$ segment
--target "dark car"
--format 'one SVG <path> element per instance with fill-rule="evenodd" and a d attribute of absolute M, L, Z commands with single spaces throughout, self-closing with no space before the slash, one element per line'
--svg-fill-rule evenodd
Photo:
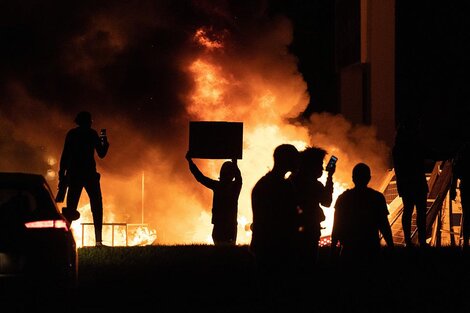
<path fill-rule="evenodd" d="M 0 172 L 0 286 L 4 287 L 9 284 L 22 287 L 29 286 L 35 289 L 57 287 L 61 290 L 76 287 L 78 258 L 76 245 L 70 225 L 59 211 L 48 183 L 42 175 L 25 173 L 10 173 Z"/>

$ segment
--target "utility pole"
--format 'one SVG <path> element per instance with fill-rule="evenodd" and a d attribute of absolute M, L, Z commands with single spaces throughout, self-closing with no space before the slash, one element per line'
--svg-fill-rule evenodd
<path fill-rule="evenodd" d="M 141 194 L 141 223 L 143 226 L 144 222 L 144 200 L 145 184 L 145 180 L 144 171 L 142 171 L 141 189 L 142 193 Z"/>

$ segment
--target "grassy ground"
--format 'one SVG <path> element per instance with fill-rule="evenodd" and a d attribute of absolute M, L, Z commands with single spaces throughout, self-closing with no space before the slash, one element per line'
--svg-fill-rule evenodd
<path fill-rule="evenodd" d="M 190 245 L 186 246 L 155 246 L 99 249 L 93 248 L 84 248 L 79 250 L 80 263 L 78 296 L 80 309 L 94 309 L 99 306 L 111 312 L 117 309 L 133 312 L 148 312 L 149 307 L 155 312 L 191 312 L 198 308 L 203 310 L 236 308 L 245 311 L 245 306 L 258 301 L 254 294 L 256 281 L 253 261 L 247 247 L 218 247 L 202 245 Z"/>
<path fill-rule="evenodd" d="M 79 250 L 79 284 L 75 297 L 74 310 L 78 312 L 150 312 L 215 312 L 432 312 L 452 312 L 459 307 L 465 311 L 470 310 L 470 255 L 455 248 L 432 248 L 425 250 L 397 248 L 393 253 L 384 254 L 382 259 L 372 265 L 355 269 L 351 272 L 341 264 L 330 259 L 326 248 L 320 251 L 320 261 L 313 279 L 292 280 L 293 288 L 286 288 L 286 292 L 266 303 L 258 288 L 256 272 L 251 254 L 246 246 L 228 247 L 218 247 L 202 245 L 158 246 L 115 248 L 83 248 Z"/>
<path fill-rule="evenodd" d="M 52 285 L 43 284 L 38 288 L 24 289 L 25 298 L 30 299 L 30 295 L 39 295 L 41 311 L 35 303 L 25 306 L 22 301 L 8 297 L 20 310 L 4 309 L 5 303 L 0 300 L 0 312 L 37 312 L 44 311 L 80 313 L 85 312 L 160 312 L 218 312 L 222 313 L 237 312 L 249 313 L 268 312 L 420 312 L 470 312 L 470 253 L 454 248 L 430 248 L 425 250 L 398 248 L 392 252 L 383 253 L 378 261 L 366 266 L 349 267 L 330 258 L 328 248 L 321 248 L 319 261 L 313 277 L 295 277 L 274 296 L 262 294 L 254 262 L 247 246 L 227 247 L 218 247 L 207 245 L 184 245 L 178 246 L 117 247 L 111 248 L 79 248 L 79 276 L 78 287 L 66 298 L 61 290 L 54 290 Z M 42 295 L 50 295 L 49 301 L 43 300 Z"/>

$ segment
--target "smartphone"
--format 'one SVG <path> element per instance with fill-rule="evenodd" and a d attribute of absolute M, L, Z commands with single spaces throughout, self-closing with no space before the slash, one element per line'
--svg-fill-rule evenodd
<path fill-rule="evenodd" d="M 330 171 L 335 165 L 338 159 L 336 156 L 332 155 L 326 167 L 326 171 Z"/>

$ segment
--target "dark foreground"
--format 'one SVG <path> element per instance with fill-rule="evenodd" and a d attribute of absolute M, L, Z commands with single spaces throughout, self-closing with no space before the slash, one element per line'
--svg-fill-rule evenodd
<path fill-rule="evenodd" d="M 263 296 L 258 284 L 256 272 L 251 254 L 246 246 L 230 247 L 218 247 L 202 245 L 160 246 L 117 248 L 79 248 L 79 283 L 77 289 L 71 293 L 69 300 L 52 302 L 60 312 L 452 312 L 457 311 L 468 312 L 470 308 L 470 253 L 463 252 L 456 248 L 430 248 L 426 250 L 398 248 L 392 253 L 384 253 L 381 259 L 372 266 L 357 268 L 351 273 L 341 264 L 330 260 L 327 247 L 321 250 L 320 261 L 313 279 L 294 279 L 291 286 L 285 286 L 282 293 L 268 299 Z M 54 306 L 47 303 L 47 310 L 52 311 Z"/>

